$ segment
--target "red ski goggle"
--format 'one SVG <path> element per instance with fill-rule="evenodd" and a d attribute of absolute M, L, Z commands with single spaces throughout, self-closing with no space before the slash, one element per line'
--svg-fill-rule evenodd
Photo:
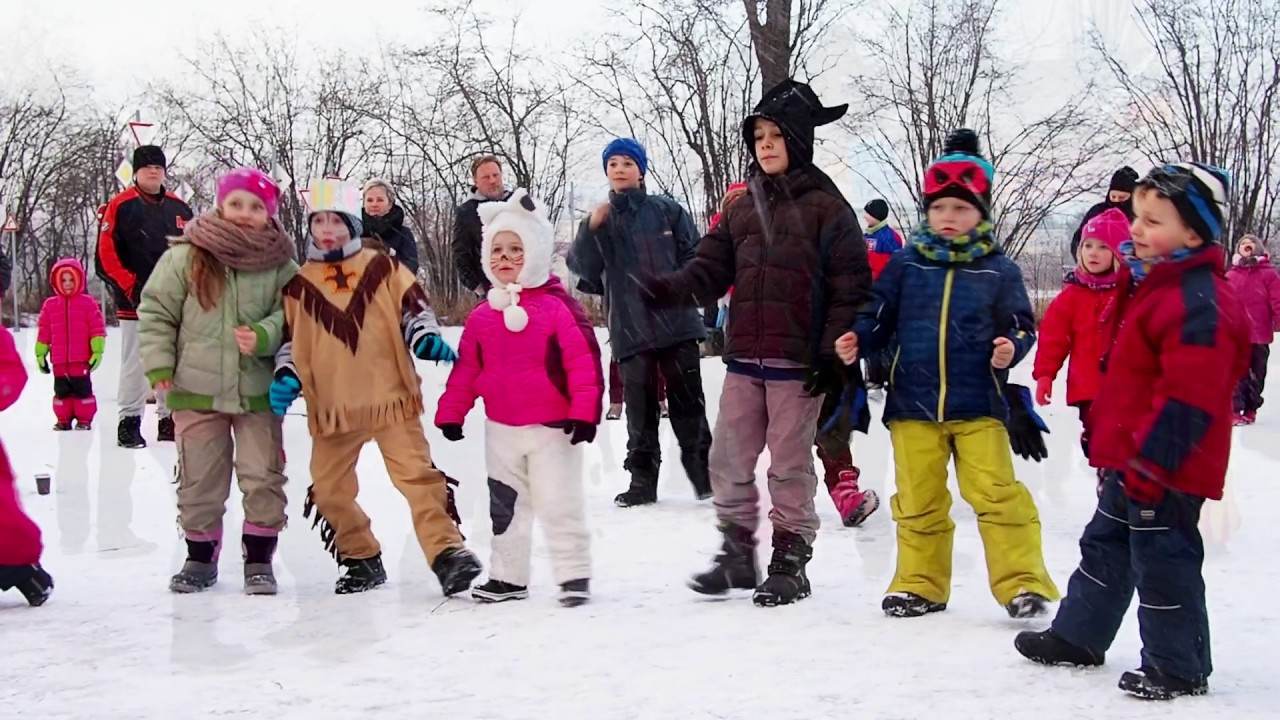
<path fill-rule="evenodd" d="M 982 167 L 970 161 L 939 161 L 928 168 L 924 180 L 924 191 L 926 195 L 934 195 L 949 187 L 961 187 L 979 197 L 986 195 L 991 189 L 990 183 Z"/>

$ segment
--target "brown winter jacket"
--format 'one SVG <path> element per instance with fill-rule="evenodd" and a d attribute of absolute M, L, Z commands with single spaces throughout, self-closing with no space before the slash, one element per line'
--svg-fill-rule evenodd
<path fill-rule="evenodd" d="M 695 295 L 700 301 L 714 300 L 733 287 L 724 354 L 726 360 L 787 360 L 816 368 L 834 357 L 834 341 L 851 327 L 858 309 L 870 296 L 871 278 L 865 243 L 855 215 L 845 201 L 805 167 L 777 177 L 756 174 L 748 184 L 748 192 L 730 204 L 718 225 L 702 239 L 695 259 L 683 268 L 660 279 L 675 296 Z"/>

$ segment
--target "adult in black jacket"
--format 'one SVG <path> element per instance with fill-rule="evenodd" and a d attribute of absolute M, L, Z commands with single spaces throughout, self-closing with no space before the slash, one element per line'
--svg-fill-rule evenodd
<path fill-rule="evenodd" d="M 412 231 L 405 224 L 404 210 L 396 203 L 395 193 L 390 183 L 381 179 L 372 179 L 365 183 L 362 192 L 363 199 L 362 222 L 365 237 L 378 241 L 387 251 L 416 276 L 419 268 L 418 248 Z"/>
<path fill-rule="evenodd" d="M 6 253 L 0 250 L 0 295 L 6 293 L 11 285 L 12 277 L 12 262 Z"/>
<path fill-rule="evenodd" d="M 637 279 L 675 271 L 693 259 L 700 238 L 688 212 L 672 199 L 648 195 L 642 183 L 648 160 L 643 147 L 633 139 L 625 138 L 612 141 L 602 154 L 611 189 L 608 202 L 601 205 L 581 225 L 567 260 L 568 268 L 580 277 L 579 287 L 605 295 L 612 353 L 621 365 L 629 439 L 626 467 L 631 473 L 631 487 L 614 499 L 622 507 L 655 503 L 660 461 L 658 430 L 660 415 L 657 384 L 659 372 L 666 381 L 669 418 L 680 445 L 682 463 L 699 499 L 711 496 L 707 454 L 711 442 L 701 382 L 699 342 L 705 337 L 705 326 L 693 307 L 647 308 Z"/>
<path fill-rule="evenodd" d="M 160 258 L 169 247 L 169 238 L 181 235 L 186 222 L 193 217 L 190 207 L 174 194 L 165 190 L 167 161 L 161 148 L 151 145 L 137 147 L 133 154 L 133 184 L 108 202 L 100 211 L 98 240 L 95 256 L 96 274 L 108 285 L 114 298 L 121 331 L 121 361 L 117 400 L 119 408 L 118 445 L 135 449 L 147 446 L 140 432 L 141 419 L 150 390 L 138 351 L 138 325 L 136 309 L 142 290 Z M 174 426 L 162 394 L 157 393 L 158 441 L 174 441 Z"/>
<path fill-rule="evenodd" d="M 477 209 L 480 203 L 504 200 L 510 195 L 503 182 L 501 162 L 495 155 L 481 155 L 472 161 L 471 170 L 473 182 L 471 196 L 455 209 L 452 245 L 455 263 L 461 284 L 478 297 L 483 297 L 491 287 L 482 269 L 480 251 L 482 241 L 480 220 Z"/>
<path fill-rule="evenodd" d="M 1071 253 L 1072 259 L 1078 257 L 1078 249 L 1081 239 L 1081 234 L 1085 225 L 1094 217 L 1101 214 L 1109 209 L 1114 208 L 1122 210 L 1131 222 L 1135 218 L 1132 200 L 1132 194 L 1139 178 L 1137 172 L 1129 166 L 1124 166 L 1115 172 L 1111 179 L 1106 200 L 1096 204 L 1087 211 L 1073 235 L 1071 243 Z"/>

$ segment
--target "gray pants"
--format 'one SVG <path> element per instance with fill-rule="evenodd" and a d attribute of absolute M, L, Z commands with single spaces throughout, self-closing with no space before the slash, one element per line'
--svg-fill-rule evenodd
<path fill-rule="evenodd" d="M 120 320 L 121 338 L 121 359 L 117 399 L 119 410 L 119 418 L 142 417 L 150 390 L 150 385 L 146 377 L 140 355 L 138 331 L 139 322 L 135 320 Z M 165 404 L 163 393 L 158 392 L 155 397 L 158 417 L 168 417 L 170 413 Z"/>
<path fill-rule="evenodd" d="M 775 530 L 793 533 L 812 544 L 819 526 L 814 500 L 818 481 L 813 462 L 813 446 L 822 399 L 811 397 L 804 391 L 802 382 L 793 380 L 762 380 L 731 372 L 726 375 L 710 452 L 710 472 L 718 518 L 755 532 L 759 522 L 759 495 L 754 472 L 761 452 L 767 447 L 771 458 L 767 476 L 772 507 L 769 516 Z"/>

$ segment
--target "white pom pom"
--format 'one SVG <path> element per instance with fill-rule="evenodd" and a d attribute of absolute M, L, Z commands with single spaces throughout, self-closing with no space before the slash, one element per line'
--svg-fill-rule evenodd
<path fill-rule="evenodd" d="M 502 310 L 510 306 L 512 301 L 509 293 L 505 290 L 497 287 L 493 287 L 488 291 L 487 298 L 490 305 L 493 309 Z"/>
<path fill-rule="evenodd" d="M 508 330 L 515 332 L 521 332 L 527 327 L 529 319 L 528 315 L 525 309 L 517 305 L 511 305 L 503 310 L 504 323 Z"/>

